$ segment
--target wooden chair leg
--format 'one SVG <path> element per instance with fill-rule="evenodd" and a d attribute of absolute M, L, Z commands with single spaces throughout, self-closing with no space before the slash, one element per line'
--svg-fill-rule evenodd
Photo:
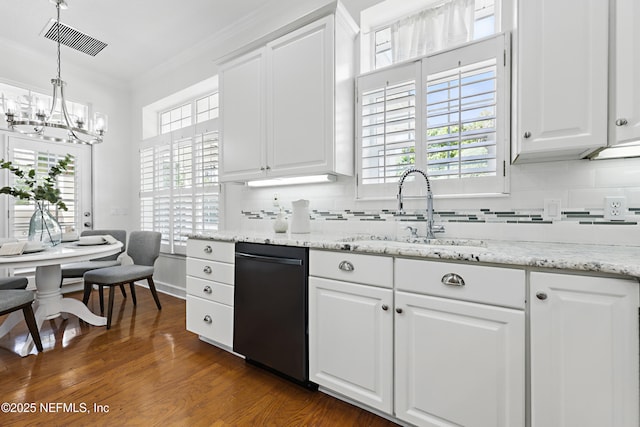
<path fill-rule="evenodd" d="M 154 282 L 152 278 L 153 277 L 148 277 L 147 280 L 149 288 L 150 289 L 158 309 L 159 311 L 162 308 L 158 297 Z"/>
<path fill-rule="evenodd" d="M 23 308 L 23 312 L 27 326 L 33 339 L 37 349 L 39 352 L 43 352 L 43 347 L 40 336 L 37 326 L 31 303 Z"/>
<path fill-rule="evenodd" d="M 127 297 L 126 292 L 124 288 L 124 285 L 120 284 L 122 285 L 119 286 L 122 294 L 125 299 Z"/>
<path fill-rule="evenodd" d="M 114 286 L 109 286 L 109 301 L 107 319 L 107 329 L 110 329 L 111 325 L 112 316 L 114 301 L 115 294 L 114 290 Z"/>
<path fill-rule="evenodd" d="M 103 289 L 103 285 L 99 285 L 99 300 L 100 310 L 100 314 L 103 314 L 104 312 L 104 302 Z"/>
<path fill-rule="evenodd" d="M 134 306 L 137 305 L 137 301 L 136 297 L 135 286 L 134 282 L 129 282 L 131 293 Z"/>
<path fill-rule="evenodd" d="M 86 283 L 85 281 L 84 285 L 83 302 L 86 305 L 88 303 L 90 296 L 92 288 L 92 284 L 90 283 Z"/>

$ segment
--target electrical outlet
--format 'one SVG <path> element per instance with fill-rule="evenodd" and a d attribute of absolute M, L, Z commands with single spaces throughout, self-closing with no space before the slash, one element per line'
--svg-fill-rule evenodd
<path fill-rule="evenodd" d="M 274 193 L 272 201 L 274 207 L 278 207 L 280 206 L 279 195 L 278 193 Z"/>
<path fill-rule="evenodd" d="M 604 219 L 611 220 L 624 220 L 626 213 L 626 197 L 622 196 L 609 196 L 605 197 L 604 212 Z"/>

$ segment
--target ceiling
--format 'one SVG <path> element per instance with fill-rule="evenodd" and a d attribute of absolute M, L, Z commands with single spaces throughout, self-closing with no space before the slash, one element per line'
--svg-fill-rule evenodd
<path fill-rule="evenodd" d="M 117 79 L 130 81 L 198 43 L 210 38 L 247 15 L 258 13 L 272 0 L 115 0 L 67 0 L 69 8 L 61 11 L 61 22 L 108 44 L 95 58 L 62 45 L 62 66 L 67 61 L 79 66 L 96 70 Z M 29 50 L 51 55 L 55 58 L 56 47 L 54 42 L 40 35 L 46 24 L 56 16 L 56 7 L 48 0 L 2 0 L 0 18 L 0 38 Z M 55 64 L 52 64 L 51 74 L 55 74 Z"/>

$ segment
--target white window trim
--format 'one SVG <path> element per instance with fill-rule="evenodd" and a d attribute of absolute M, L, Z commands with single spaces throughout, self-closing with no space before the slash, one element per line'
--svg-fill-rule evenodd
<path fill-rule="evenodd" d="M 499 97 L 496 116 L 500 118 L 496 131 L 497 155 L 496 176 L 491 189 L 487 190 L 482 182 L 483 178 L 469 178 L 462 180 L 430 180 L 435 197 L 458 198 L 475 197 L 479 195 L 488 196 L 503 196 L 509 193 L 510 162 L 508 160 L 510 151 L 510 36 L 507 32 L 492 36 L 467 43 L 463 45 L 408 62 L 401 63 L 361 75 L 356 80 L 357 99 L 356 112 L 356 156 L 357 179 L 355 180 L 356 190 L 356 199 L 393 199 L 397 191 L 397 183 L 371 184 L 365 185 L 361 184 L 362 174 L 362 155 L 361 94 L 370 87 L 384 83 L 390 73 L 396 73 L 400 76 L 405 75 L 415 68 L 416 89 L 416 144 L 415 149 L 416 167 L 426 169 L 426 164 L 419 163 L 417 159 L 426 159 L 423 130 L 425 125 L 425 91 L 426 73 L 423 64 L 430 60 L 437 60 L 452 52 L 471 48 L 476 45 L 494 44 L 498 61 L 498 74 L 501 74 L 498 83 L 497 92 Z M 425 196 L 426 184 L 417 179 L 405 183 L 407 198 Z M 393 81 L 399 81 L 399 77 Z M 453 181 L 465 181 L 457 183 Z"/>

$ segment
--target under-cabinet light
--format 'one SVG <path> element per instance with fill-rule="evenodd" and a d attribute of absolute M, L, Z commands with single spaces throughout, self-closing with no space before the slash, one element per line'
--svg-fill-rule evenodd
<path fill-rule="evenodd" d="M 640 157 L 640 141 L 634 141 L 632 142 L 618 145 L 606 148 L 591 157 L 592 160 L 612 159 L 619 158 L 625 158 Z"/>
<path fill-rule="evenodd" d="M 306 184 L 319 183 L 336 182 L 336 176 L 329 174 L 323 174 L 321 175 L 317 175 L 293 177 L 286 177 L 249 181 L 247 182 L 247 186 L 252 187 L 257 187 L 280 186 L 289 185 Z"/>

